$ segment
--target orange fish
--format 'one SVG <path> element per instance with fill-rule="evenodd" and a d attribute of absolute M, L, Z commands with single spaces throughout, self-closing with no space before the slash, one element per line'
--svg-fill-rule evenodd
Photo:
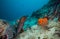
<path fill-rule="evenodd" d="M 41 18 L 39 19 L 38 20 L 38 24 L 42 26 L 43 27 L 45 27 L 48 23 L 48 19 L 46 18 Z"/>

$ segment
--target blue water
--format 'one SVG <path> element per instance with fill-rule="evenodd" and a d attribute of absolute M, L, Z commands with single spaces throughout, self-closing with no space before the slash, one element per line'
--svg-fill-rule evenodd
<path fill-rule="evenodd" d="M 26 15 L 30 16 L 32 13 L 33 12 L 39 9 L 44 5 L 47 3 L 48 3 L 49 0 L 0 0 L 0 19 L 6 19 L 4 20 L 12 21 L 19 18 L 20 17 Z"/>

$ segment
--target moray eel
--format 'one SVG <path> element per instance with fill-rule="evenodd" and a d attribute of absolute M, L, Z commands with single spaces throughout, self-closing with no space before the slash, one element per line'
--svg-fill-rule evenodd
<path fill-rule="evenodd" d="M 18 26 L 17 29 L 18 27 L 17 32 L 18 33 L 22 32 L 20 31 L 23 30 L 22 28 L 27 17 L 28 16 L 25 16 L 21 17 L 21 18 L 18 22 Z"/>

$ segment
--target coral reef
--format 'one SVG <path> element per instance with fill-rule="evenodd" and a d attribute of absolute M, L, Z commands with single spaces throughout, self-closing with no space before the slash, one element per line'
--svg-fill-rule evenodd
<path fill-rule="evenodd" d="M 13 31 L 9 24 L 9 23 L 4 20 L 0 19 L 0 37 L 3 37 L 0 39 L 4 38 L 2 39 L 12 39 L 13 35 Z M 4 37 L 5 35 L 6 37 L 7 38 Z"/>
<path fill-rule="evenodd" d="M 7 22 L 4 20 L 0 19 L 0 38 L 2 36 L 3 39 L 4 35 L 8 36 L 7 37 L 7 39 L 60 39 L 60 0 L 50 0 L 49 2 L 40 9 L 32 13 L 33 14 L 29 17 L 24 16 L 18 20 L 18 22 L 12 26 Z"/>
<path fill-rule="evenodd" d="M 17 37 L 17 39 L 60 39 L 60 36 L 58 36 L 59 34 L 56 34 L 56 33 L 60 33 L 60 32 L 56 32 L 59 31 L 60 25 L 59 22 L 56 23 L 54 21 L 52 22 L 52 21 L 48 25 L 50 27 L 49 30 L 45 30 L 41 28 L 39 25 L 34 25 L 31 27 L 31 29 L 27 29 L 27 31 L 24 32 Z M 56 24 L 58 24 L 56 25 Z M 52 26 L 52 25 L 54 25 Z M 56 31 L 56 30 L 58 30 Z M 52 23 L 53 23 L 53 24 Z M 59 27 L 58 27 L 59 26 Z"/>
<path fill-rule="evenodd" d="M 27 27 L 25 26 L 31 26 L 35 24 L 37 24 L 38 19 L 42 18 L 47 17 L 49 21 L 50 20 L 59 21 L 60 17 L 60 0 L 50 0 L 49 2 L 40 9 L 39 9 L 36 11 L 32 13 L 31 18 L 30 16 L 24 24 L 24 29 L 26 30 Z M 25 27 L 26 27 L 26 28 L 25 29 Z"/>
<path fill-rule="evenodd" d="M 60 39 L 60 0 L 50 0 L 49 2 L 40 9 L 32 13 L 34 14 L 30 15 L 32 16 L 30 17 L 25 21 L 23 29 L 25 30 L 27 31 L 25 31 L 19 35 L 18 34 L 17 39 Z M 45 25 L 46 22 L 44 21 L 45 22 L 40 22 L 39 20 L 40 25 L 38 25 L 38 19 L 44 18 L 46 17 L 48 21 L 48 24 L 46 26 L 48 27 L 45 27 L 49 29 L 46 29 L 46 30 L 41 27 L 41 23 L 43 25 Z M 44 19 L 44 20 L 45 20 L 46 19 Z"/>

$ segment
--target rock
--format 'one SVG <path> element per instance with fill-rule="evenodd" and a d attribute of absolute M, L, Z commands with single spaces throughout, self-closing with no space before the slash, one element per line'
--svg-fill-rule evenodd
<path fill-rule="evenodd" d="M 1 24 L 0 29 L 3 29 L 3 31 L 4 32 L 0 33 L 0 36 L 5 36 L 3 35 L 7 36 L 7 39 L 12 39 L 13 37 L 13 31 L 9 23 L 5 20 L 0 19 L 0 26 Z"/>

